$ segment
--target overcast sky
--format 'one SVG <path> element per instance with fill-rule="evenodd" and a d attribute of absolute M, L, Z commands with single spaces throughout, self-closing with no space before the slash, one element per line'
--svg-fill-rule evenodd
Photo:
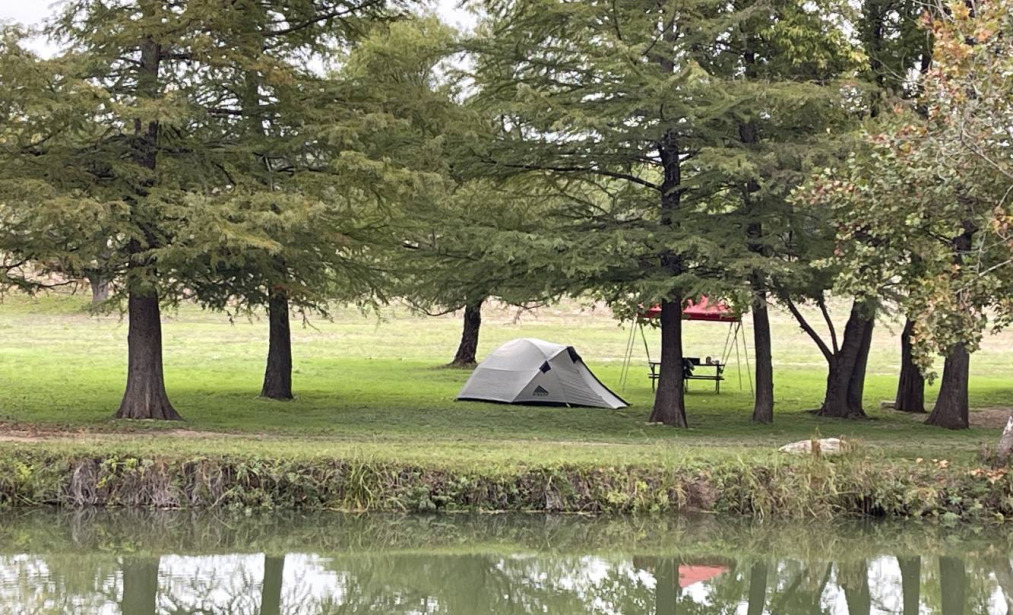
<path fill-rule="evenodd" d="M 0 22 L 16 22 L 27 25 L 37 25 L 61 3 L 48 0 L 0 0 Z M 461 0 L 427 0 L 436 8 L 437 12 L 445 22 L 458 28 L 466 29 L 474 25 L 474 17 L 467 12 L 457 7 Z M 40 42 L 39 51 L 43 52 L 47 51 L 46 45 Z"/>

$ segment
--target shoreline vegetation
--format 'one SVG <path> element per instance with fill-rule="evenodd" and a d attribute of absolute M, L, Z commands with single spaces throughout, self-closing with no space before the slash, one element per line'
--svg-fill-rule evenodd
<path fill-rule="evenodd" d="M 253 455 L 137 455 L 50 449 L 44 446 L 16 445 L 0 458 L 0 508 L 47 506 L 79 508 L 101 507 L 122 508 L 261 510 L 281 509 L 359 512 L 538 512 L 598 514 L 644 514 L 682 512 L 722 513 L 765 518 L 891 517 L 986 522 L 1013 518 L 1013 477 L 1004 469 L 995 470 L 944 461 L 876 459 L 852 453 L 840 457 L 700 458 L 662 466 L 577 464 L 512 464 L 497 466 L 401 462 L 391 459 L 360 457 L 264 457 Z"/>

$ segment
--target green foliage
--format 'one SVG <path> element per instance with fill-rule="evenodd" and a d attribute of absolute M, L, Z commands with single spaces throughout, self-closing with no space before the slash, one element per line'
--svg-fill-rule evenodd
<path fill-rule="evenodd" d="M 747 227 L 757 224 L 785 227 L 789 221 L 782 197 L 801 177 L 828 129 L 845 124 L 849 113 L 839 100 L 840 82 L 857 64 L 841 25 L 848 9 L 828 3 L 816 9 L 791 3 L 726 5 L 712 2 L 627 2 L 617 6 L 591 2 L 568 3 L 545 1 L 487 2 L 491 17 L 471 45 L 476 55 L 477 104 L 501 123 L 502 129 L 480 154 L 480 172 L 502 176 L 518 175 L 558 196 L 538 234 L 512 238 L 541 276 L 575 293 L 591 289 L 619 308 L 666 298 L 675 288 L 685 295 L 707 294 L 737 297 L 745 287 L 745 275 L 758 268 L 775 272 L 784 262 L 764 260 L 787 235 L 774 233 L 750 240 Z M 743 144 L 740 133 L 748 126 L 758 138 Z M 752 198 L 742 206 L 742 191 Z"/>
<path fill-rule="evenodd" d="M 868 298 L 886 295 L 899 298 L 903 310 L 917 323 L 914 339 L 922 368 L 929 369 L 933 355 L 960 344 L 975 351 L 992 315 L 997 328 L 1009 322 L 1010 257 L 1008 195 L 1013 184 L 1008 143 L 998 135 L 1012 118 L 1008 109 L 1009 90 L 998 74 L 1009 74 L 1008 54 L 997 54 L 993 45 L 1003 45 L 1011 26 L 1004 7 L 972 14 L 958 8 L 949 16 L 938 16 L 933 23 L 937 67 L 928 72 L 924 83 L 927 115 L 899 111 L 896 117 L 869 130 L 843 164 L 823 170 L 797 197 L 814 210 L 829 212 L 836 226 L 836 250 L 824 264 L 839 270 L 838 290 Z"/>
<path fill-rule="evenodd" d="M 377 95 L 365 96 L 353 77 L 326 78 L 313 66 L 328 62 L 380 22 L 392 16 L 398 3 L 329 1 L 315 4 L 246 0 L 223 7 L 198 1 L 177 10 L 162 2 L 124 3 L 83 0 L 66 5 L 48 29 L 67 49 L 53 60 L 43 61 L 19 49 L 17 30 L 7 31 L 0 66 L 8 85 L 0 198 L 3 208 L 3 251 L 12 264 L 31 263 L 16 280 L 29 285 L 32 275 L 52 271 L 74 277 L 95 270 L 122 291 L 155 290 L 168 302 L 194 293 L 210 307 L 259 305 L 281 288 L 301 307 L 322 307 L 325 297 L 358 298 L 376 286 L 369 253 L 394 203 L 431 183 L 392 161 L 370 133 Z"/>

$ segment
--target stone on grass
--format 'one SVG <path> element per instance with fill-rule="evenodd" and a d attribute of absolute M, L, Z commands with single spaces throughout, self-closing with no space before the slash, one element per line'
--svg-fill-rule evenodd
<path fill-rule="evenodd" d="M 809 439 L 791 443 L 780 447 L 779 451 L 791 454 L 815 454 L 836 455 L 845 453 L 852 449 L 852 444 L 848 441 L 837 438 L 823 438 L 821 439 Z"/>

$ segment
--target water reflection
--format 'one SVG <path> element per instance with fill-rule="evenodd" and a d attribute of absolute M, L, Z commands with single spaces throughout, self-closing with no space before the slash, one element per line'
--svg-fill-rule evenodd
<path fill-rule="evenodd" d="M 1010 535 L 999 531 L 975 533 L 921 525 L 850 524 L 760 525 L 727 519 L 631 520 L 498 516 L 418 517 L 319 515 L 314 516 L 224 517 L 165 514 L 39 513 L 0 517 L 0 613 L 15 615 L 58 614 L 161 615 L 489 614 L 760 615 L 924 615 L 1013 615 L 1013 571 Z"/>

